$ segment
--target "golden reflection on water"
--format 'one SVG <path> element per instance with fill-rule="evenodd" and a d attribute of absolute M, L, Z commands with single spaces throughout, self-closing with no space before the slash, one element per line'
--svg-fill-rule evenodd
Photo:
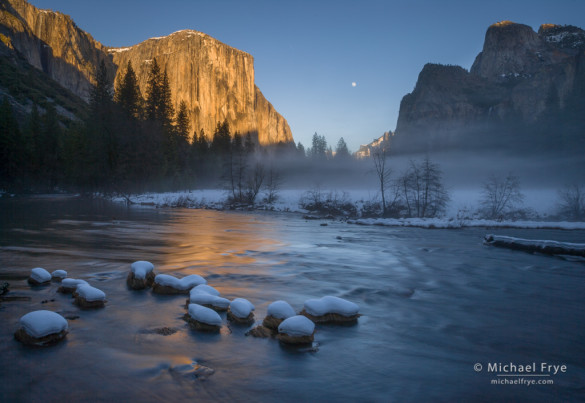
<path fill-rule="evenodd" d="M 286 246 L 278 240 L 278 229 L 274 224 L 252 215 L 209 211 L 202 211 L 198 214 L 178 211 L 172 220 L 163 225 L 165 250 L 172 251 L 160 257 L 155 265 L 158 271 L 168 273 L 176 272 L 181 275 L 198 274 L 204 277 L 212 275 L 226 276 L 232 274 L 263 275 L 274 265 L 283 264 L 282 256 L 278 256 L 277 252 Z M 224 289 L 222 293 L 230 291 Z"/>

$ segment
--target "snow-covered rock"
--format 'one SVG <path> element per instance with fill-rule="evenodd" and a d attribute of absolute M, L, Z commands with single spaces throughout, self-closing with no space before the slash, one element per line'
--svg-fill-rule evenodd
<path fill-rule="evenodd" d="M 229 300 L 216 295 L 209 294 L 204 292 L 192 292 L 195 290 L 191 290 L 190 296 L 187 303 L 192 303 L 201 305 L 213 309 L 217 311 L 225 311 L 229 308 L 230 304 Z"/>
<path fill-rule="evenodd" d="M 190 292 L 190 294 L 197 293 L 206 293 L 212 295 L 219 296 L 220 292 L 213 287 L 206 284 L 200 284 L 193 288 Z"/>
<path fill-rule="evenodd" d="M 359 308 L 356 304 L 338 297 L 330 296 L 325 296 L 319 299 L 310 299 L 304 302 L 304 310 L 300 313 L 316 323 L 330 322 L 334 323 L 339 322 L 348 322 L 355 321 L 359 316 Z"/>
<path fill-rule="evenodd" d="M 221 318 L 217 312 L 212 309 L 203 306 L 198 304 L 193 303 L 188 305 L 188 310 L 187 321 L 192 325 L 198 330 L 211 331 L 219 331 L 222 324 Z"/>
<path fill-rule="evenodd" d="M 154 282 L 155 277 L 154 270 L 154 266 L 151 262 L 145 261 L 137 261 L 132 263 L 130 272 L 127 277 L 127 283 L 129 287 L 136 290 L 151 287 Z"/>
<path fill-rule="evenodd" d="M 58 290 L 58 292 L 65 293 L 71 293 L 75 291 L 79 285 L 88 285 L 88 284 L 85 280 L 70 278 L 66 278 L 61 281 L 61 285 Z"/>
<path fill-rule="evenodd" d="M 310 343 L 314 340 L 315 323 L 305 316 L 297 315 L 285 319 L 278 327 L 278 338 L 283 342 L 291 344 L 303 344 Z"/>
<path fill-rule="evenodd" d="M 555 255 L 568 255 L 585 257 L 585 244 L 579 243 L 575 243 L 559 242 L 551 240 L 532 240 L 505 236 L 493 235 L 489 234 L 485 236 L 484 244 L 492 246 L 504 247 L 512 249 Z"/>
<path fill-rule="evenodd" d="M 51 273 L 52 279 L 57 281 L 61 281 L 67 277 L 67 272 L 64 270 L 56 270 Z"/>
<path fill-rule="evenodd" d="M 267 311 L 267 315 L 263 321 L 263 326 L 273 330 L 277 330 L 282 321 L 288 318 L 297 315 L 291 305 L 284 301 L 280 300 L 274 302 L 269 305 Z"/>
<path fill-rule="evenodd" d="M 186 276 L 186 277 L 179 279 L 173 276 L 164 274 L 160 274 L 155 277 L 153 287 L 153 292 L 161 294 L 188 294 L 191 289 L 198 285 L 208 283 L 203 277 L 195 274 Z"/>
<path fill-rule="evenodd" d="M 29 278 L 28 277 L 28 282 L 33 285 L 37 285 L 47 283 L 51 281 L 52 277 L 50 273 L 46 270 L 43 268 L 35 268 L 31 270 L 31 274 Z"/>
<path fill-rule="evenodd" d="M 103 291 L 91 286 L 87 284 L 83 284 L 78 286 L 76 290 L 75 301 L 76 304 L 83 308 L 93 308 L 104 307 L 106 300 L 106 295 Z"/>
<path fill-rule="evenodd" d="M 15 338 L 25 344 L 43 346 L 53 344 L 64 339 L 68 332 L 68 323 L 66 319 L 60 315 L 54 312 L 45 310 L 41 310 L 31 312 L 21 317 L 19 323 L 21 327 L 15 332 Z"/>
<path fill-rule="evenodd" d="M 235 322 L 240 323 L 246 324 L 252 322 L 254 318 L 253 312 L 255 308 L 254 305 L 247 300 L 242 298 L 236 298 L 230 303 L 227 315 L 228 319 Z"/>

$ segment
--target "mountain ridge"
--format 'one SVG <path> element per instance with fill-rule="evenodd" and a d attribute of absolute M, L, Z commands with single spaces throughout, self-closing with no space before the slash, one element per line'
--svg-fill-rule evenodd
<path fill-rule="evenodd" d="M 151 38 L 127 48 L 108 47 L 95 40 L 90 34 L 78 28 L 72 18 L 59 12 L 38 9 L 24 0 L 0 0 L 0 34 L 32 65 L 81 98 L 87 100 L 94 81 L 94 74 L 101 61 L 105 63 L 112 86 L 125 71 L 127 60 L 134 60 L 133 66 L 139 78 L 140 87 L 144 97 L 146 89 L 144 77 L 149 73 L 146 61 L 155 58 L 163 70 L 168 70 L 173 106 L 178 110 L 180 102 L 185 100 L 192 133 L 203 129 L 209 140 L 212 136 L 217 123 L 225 120 L 229 123 L 233 133 L 250 134 L 262 145 L 294 142 L 288 123 L 265 98 L 255 84 L 253 57 L 247 53 L 227 45 L 208 35 L 194 30 L 181 30 L 164 37 Z"/>

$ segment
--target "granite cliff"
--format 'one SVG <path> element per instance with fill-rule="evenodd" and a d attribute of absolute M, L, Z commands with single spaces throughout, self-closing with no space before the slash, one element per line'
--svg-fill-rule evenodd
<path fill-rule="evenodd" d="M 414 90 L 402 99 L 395 135 L 392 139 L 392 148 L 397 152 L 425 152 L 438 149 L 472 149 L 498 148 L 516 152 L 532 148 L 536 151 L 573 148 L 584 141 L 585 125 L 579 113 L 585 105 L 585 31 L 573 26 L 542 25 L 537 33 L 528 26 L 506 21 L 489 26 L 483 48 L 469 71 L 457 66 L 426 64 L 420 74 Z"/>
<path fill-rule="evenodd" d="M 0 0 L 0 38 L 4 45 L 18 53 L 32 65 L 81 98 L 87 100 L 97 67 L 104 60 L 113 86 L 119 75 L 124 74 L 127 62 L 131 61 L 136 72 L 144 96 L 150 63 L 155 57 L 163 70 L 167 70 L 176 111 L 180 102 L 185 101 L 188 108 L 192 131 L 204 129 L 207 136 L 211 137 L 218 121 L 227 120 L 233 132 L 238 131 L 242 134 L 250 133 L 263 145 L 293 142 L 292 134 L 286 121 L 265 98 L 255 83 L 253 57 L 200 32 L 190 30 L 180 31 L 162 38 L 153 38 L 128 48 L 109 48 L 96 41 L 89 34 L 78 28 L 70 17 L 57 12 L 38 9 L 23 0 Z"/>

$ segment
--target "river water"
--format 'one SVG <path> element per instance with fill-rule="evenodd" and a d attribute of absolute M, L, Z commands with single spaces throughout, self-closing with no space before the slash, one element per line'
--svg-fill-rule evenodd
<path fill-rule="evenodd" d="M 583 242 L 585 231 L 502 230 L 471 229 L 441 230 L 357 226 L 335 221 L 308 221 L 295 214 L 222 212 L 205 210 L 132 208 L 100 201 L 43 198 L 0 201 L 0 281 L 11 283 L 10 295 L 31 298 L 0 303 L 1 401 L 181 401 L 191 399 L 202 401 L 561 401 L 585 399 L 585 263 L 484 246 L 481 239 L 487 232 L 528 238 Z M 283 298 L 299 311 L 305 300 L 331 294 L 357 303 L 363 315 L 355 326 L 318 325 L 313 347 L 289 348 L 272 339 L 259 339 L 244 335 L 249 328 L 233 325 L 226 321 L 219 335 L 195 332 L 183 320 L 186 296 L 164 296 L 127 289 L 125 279 L 131 262 L 138 260 L 152 261 L 158 273 L 202 275 L 227 298 L 246 297 L 256 306 L 256 320 L 261 321 L 270 302 Z M 65 342 L 48 348 L 27 348 L 12 338 L 21 316 L 36 309 L 49 309 L 74 319 L 69 320 L 70 332 Z M 31 288 L 25 280 L 33 267 L 68 270 L 69 277 L 81 278 L 106 292 L 108 301 L 105 309 L 81 310 L 74 305 L 70 296 L 57 293 L 58 284 Z M 563 373 L 533 372 L 523 379 L 553 382 L 545 385 L 494 385 L 492 381 L 521 379 L 488 370 L 493 363 L 540 366 L 544 363 L 567 366 Z M 177 331 L 165 336 L 153 331 L 164 326 Z M 482 364 L 482 371 L 474 371 L 475 364 Z"/>

